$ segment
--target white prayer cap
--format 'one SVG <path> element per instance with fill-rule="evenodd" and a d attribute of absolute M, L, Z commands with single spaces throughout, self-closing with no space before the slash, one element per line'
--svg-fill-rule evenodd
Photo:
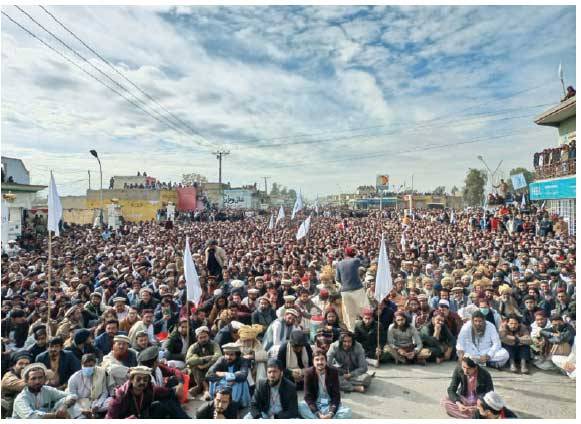
<path fill-rule="evenodd" d="M 500 395 L 493 391 L 489 391 L 491 392 L 486 393 L 483 399 L 486 404 L 495 411 L 499 411 L 506 406 L 504 401 L 500 396 Z"/>

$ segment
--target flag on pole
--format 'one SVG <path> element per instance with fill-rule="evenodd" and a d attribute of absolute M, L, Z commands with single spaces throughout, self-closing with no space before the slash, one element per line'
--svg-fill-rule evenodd
<path fill-rule="evenodd" d="M 450 222 L 451 224 L 455 224 L 456 222 L 456 218 L 454 212 L 454 210 L 451 211 Z"/>
<path fill-rule="evenodd" d="M 197 273 L 191 253 L 189 245 L 189 239 L 190 238 L 186 237 L 186 242 L 184 254 L 184 262 L 183 266 L 184 272 L 184 277 L 186 281 L 186 285 L 187 301 L 193 301 L 196 306 L 200 300 L 202 295 L 202 291 L 199 278 Z"/>
<path fill-rule="evenodd" d="M 541 210 L 545 208 L 545 203 L 547 202 L 544 201 L 541 206 Z"/>
<path fill-rule="evenodd" d="M 307 235 L 310 228 L 311 216 L 309 216 L 300 226 L 298 230 L 296 235 L 296 239 L 299 240 Z"/>
<path fill-rule="evenodd" d="M 405 250 L 405 243 L 406 241 L 405 236 L 405 232 L 406 231 L 402 232 L 402 234 L 400 242 L 402 250 L 402 251 Z"/>
<path fill-rule="evenodd" d="M 283 206 L 281 204 L 276 221 L 276 225 L 277 225 L 279 221 L 285 218 L 285 214 Z"/>
<path fill-rule="evenodd" d="M 271 214 L 269 223 L 268 228 L 270 230 L 274 229 L 274 214 Z"/>
<path fill-rule="evenodd" d="M 523 193 L 521 203 L 521 208 L 525 208 L 526 206 L 526 198 L 525 193 Z"/>
<path fill-rule="evenodd" d="M 302 196 L 300 192 L 299 193 L 296 199 L 292 212 L 291 219 L 294 219 L 295 216 L 299 211 L 303 209 Z"/>
<path fill-rule="evenodd" d="M 316 214 L 318 215 L 319 213 L 319 209 L 318 198 L 315 202 L 315 206 L 314 204 Z"/>
<path fill-rule="evenodd" d="M 49 187 L 48 200 L 48 218 L 47 227 L 49 231 L 54 231 L 55 236 L 60 236 L 59 223 L 62 218 L 62 206 L 58 194 L 55 181 L 51 170 L 51 178 Z"/>
<path fill-rule="evenodd" d="M 560 63 L 559 66 L 558 71 L 558 75 L 560 80 L 563 80 L 563 72 L 562 63 Z"/>
<path fill-rule="evenodd" d="M 382 237 L 380 247 L 380 253 L 379 257 L 374 296 L 377 301 L 380 302 L 389 294 L 392 289 L 393 285 L 390 266 L 389 261 L 386 250 L 385 243 L 383 236 Z"/>

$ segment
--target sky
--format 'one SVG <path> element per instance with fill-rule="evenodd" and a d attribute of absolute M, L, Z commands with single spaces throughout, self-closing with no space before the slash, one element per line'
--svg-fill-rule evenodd
<path fill-rule="evenodd" d="M 218 181 L 218 162 L 213 151 L 230 151 L 223 161 L 223 181 L 236 186 L 275 182 L 302 192 L 306 198 L 356 190 L 357 185 L 375 185 L 376 174 L 389 174 L 391 184 L 411 186 L 425 192 L 440 186 L 461 188 L 468 168 L 484 168 L 476 156 L 481 155 L 492 170 L 503 160 L 499 173 L 507 176 L 512 167 L 532 167 L 532 153 L 557 144 L 557 130 L 533 124 L 534 118 L 558 102 L 563 94 L 557 68 L 562 62 L 565 84 L 575 86 L 576 23 L 575 6 L 336 6 L 166 6 L 46 6 L 48 13 L 36 6 L 2 6 L 2 11 L 54 49 L 50 49 L 2 15 L 1 24 L 2 156 L 21 158 L 31 173 L 31 183 L 47 184 L 52 169 L 61 195 L 82 195 L 88 187 L 87 171 L 91 171 L 93 189 L 98 183 L 98 164 L 88 150 L 97 149 L 102 162 L 105 187 L 113 175 L 136 175 L 139 170 L 165 181 L 181 181 L 182 173 L 200 173 L 212 181 Z"/>

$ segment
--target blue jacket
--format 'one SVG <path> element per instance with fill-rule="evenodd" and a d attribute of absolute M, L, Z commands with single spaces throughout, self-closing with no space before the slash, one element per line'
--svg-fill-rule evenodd
<path fill-rule="evenodd" d="M 59 379 L 59 385 L 63 385 L 67 383 L 69 379 L 73 374 L 81 369 L 81 365 L 80 362 L 72 352 L 68 351 L 62 350 L 59 356 L 59 367 L 58 371 Z M 49 353 L 50 352 L 46 351 L 37 356 L 36 361 L 42 363 L 50 370 L 50 360 Z"/>
<path fill-rule="evenodd" d="M 361 265 L 360 259 L 356 257 L 354 258 L 347 258 L 340 262 L 337 266 L 336 275 L 336 279 L 341 285 L 341 292 L 358 290 L 362 288 L 363 286 L 359 277 L 359 268 Z"/>

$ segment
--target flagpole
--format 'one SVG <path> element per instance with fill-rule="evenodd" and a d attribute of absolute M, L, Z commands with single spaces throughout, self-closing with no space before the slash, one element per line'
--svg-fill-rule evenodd
<path fill-rule="evenodd" d="M 47 335 L 49 339 L 51 336 L 51 329 L 50 325 L 51 315 L 51 300 L 50 302 L 51 294 L 51 285 L 52 263 L 52 232 L 50 229 L 48 232 L 48 262 L 47 269 L 48 275 L 47 280 L 48 284 L 47 299 Z"/>
<path fill-rule="evenodd" d="M 379 368 L 380 362 L 381 352 L 377 351 L 380 347 L 380 309 L 381 303 L 383 300 L 379 301 L 378 300 L 377 313 L 377 346 L 376 351 L 377 361 L 377 368 Z M 384 239 L 384 235 L 382 231 L 382 242 Z M 377 270 L 376 272 L 376 285 L 377 283 Z M 381 243 L 380 246 L 381 248 Z"/>

